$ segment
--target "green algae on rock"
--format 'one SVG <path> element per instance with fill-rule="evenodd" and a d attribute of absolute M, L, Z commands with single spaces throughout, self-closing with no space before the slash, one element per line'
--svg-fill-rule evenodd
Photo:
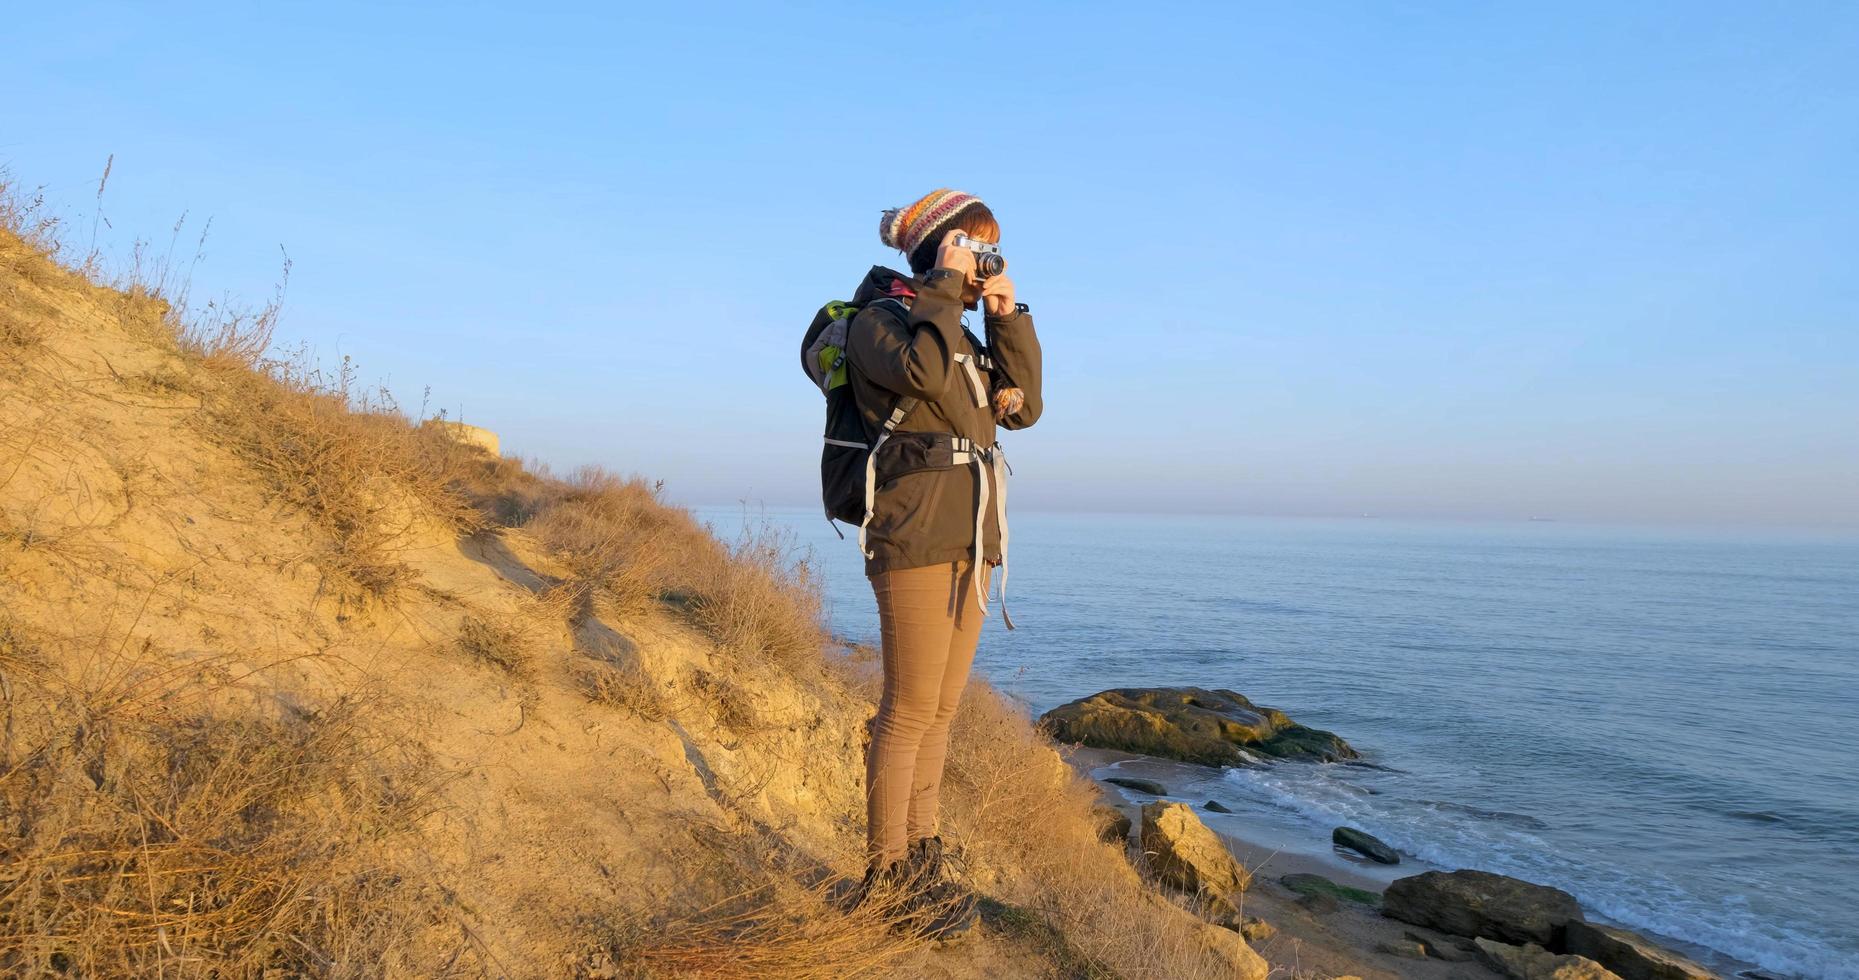
<path fill-rule="evenodd" d="M 1278 709 L 1257 705 L 1232 690 L 1189 688 L 1130 688 L 1106 690 L 1050 710 L 1040 718 L 1041 726 L 1058 740 L 1209 765 L 1241 765 L 1251 761 L 1248 751 L 1276 758 L 1339 761 L 1357 759 L 1359 754 L 1336 734 L 1297 724 Z"/>

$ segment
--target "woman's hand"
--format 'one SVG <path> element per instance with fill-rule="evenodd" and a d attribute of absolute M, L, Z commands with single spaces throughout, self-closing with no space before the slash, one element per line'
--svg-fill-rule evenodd
<path fill-rule="evenodd" d="M 996 390 L 992 402 L 995 420 L 1000 421 L 1013 414 L 1019 412 L 1024 405 L 1024 391 L 1016 387 L 1009 387 Z"/>
<path fill-rule="evenodd" d="M 982 288 L 981 297 L 986 316 L 1001 317 L 1009 315 L 1014 311 L 1016 304 L 1014 283 L 1005 273 L 980 280 Z"/>
<path fill-rule="evenodd" d="M 962 229 L 951 229 L 943 238 L 937 254 L 936 267 L 950 269 L 962 275 L 965 283 L 974 282 L 976 269 L 973 252 L 967 248 L 953 245 L 954 238 L 966 234 Z"/>

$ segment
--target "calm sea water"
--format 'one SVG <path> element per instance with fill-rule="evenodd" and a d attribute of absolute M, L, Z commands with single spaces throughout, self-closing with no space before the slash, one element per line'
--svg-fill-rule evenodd
<path fill-rule="evenodd" d="M 1548 523 L 1498 525 L 1022 514 L 1013 521 L 1012 605 L 1019 631 L 985 630 L 977 668 L 1037 711 L 1112 686 L 1193 685 L 1230 688 L 1343 736 L 1386 770 L 1318 765 L 1228 771 L 1214 786 L 1241 819 L 1322 843 L 1339 822 L 1360 826 L 1432 866 L 1481 868 L 1565 887 L 1601 916 L 1795 976 L 1859 979 L 1859 540 L 1610 529 Z M 875 638 L 876 614 L 853 541 L 840 541 L 815 512 L 700 510 L 725 535 L 763 517 L 790 528 L 824 573 L 834 626 L 852 638 Z"/>

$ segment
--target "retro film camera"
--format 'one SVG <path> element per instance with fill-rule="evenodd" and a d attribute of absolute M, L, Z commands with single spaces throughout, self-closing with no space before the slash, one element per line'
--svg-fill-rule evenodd
<path fill-rule="evenodd" d="M 1005 260 L 998 245 L 977 240 L 964 235 L 957 235 L 952 244 L 975 253 L 976 278 L 986 278 L 1002 274 L 1005 268 Z"/>

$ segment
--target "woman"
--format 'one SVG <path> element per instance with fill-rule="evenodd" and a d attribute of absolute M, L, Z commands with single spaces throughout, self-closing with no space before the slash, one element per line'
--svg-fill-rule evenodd
<path fill-rule="evenodd" d="M 939 791 L 950 730 L 988 608 L 993 569 L 1000 568 L 1002 613 L 1005 617 L 1005 462 L 996 445 L 996 428 L 1017 429 L 1032 425 L 1041 415 L 1041 353 L 1031 317 L 1007 274 L 977 275 L 977 252 L 956 243 L 959 236 L 998 244 L 1000 227 L 986 204 L 971 195 L 943 189 L 883 216 L 880 239 L 906 256 L 911 276 L 875 266 L 852 301 L 861 308 L 847 330 L 849 378 L 867 433 L 877 436 L 898 408 L 907 410 L 876 454 L 875 492 L 861 540 L 880 616 L 884 680 L 867 756 L 868 854 L 867 892 L 876 884 L 906 888 L 911 896 L 966 897 L 944 878 L 938 829 Z M 979 305 L 984 314 L 984 340 L 964 329 L 963 311 Z M 958 920 L 937 928 L 964 928 L 973 917 L 964 899 Z"/>

